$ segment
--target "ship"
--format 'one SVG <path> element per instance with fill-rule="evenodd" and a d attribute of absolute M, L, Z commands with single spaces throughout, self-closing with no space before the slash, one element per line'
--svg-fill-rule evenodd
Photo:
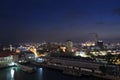
<path fill-rule="evenodd" d="M 33 67 L 28 66 L 19 64 L 17 65 L 21 68 L 19 69 L 27 73 L 32 73 L 36 72 L 36 69 Z"/>

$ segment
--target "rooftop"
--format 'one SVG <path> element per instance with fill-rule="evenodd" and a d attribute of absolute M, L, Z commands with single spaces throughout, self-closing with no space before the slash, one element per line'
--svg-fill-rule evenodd
<path fill-rule="evenodd" d="M 16 53 L 14 52 L 1 52 L 0 55 L 0 57 L 6 57 L 12 55 L 16 55 Z"/>

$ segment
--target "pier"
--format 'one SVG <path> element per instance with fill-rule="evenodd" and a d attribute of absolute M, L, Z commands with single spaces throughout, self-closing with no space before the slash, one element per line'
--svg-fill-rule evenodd
<path fill-rule="evenodd" d="M 86 61 L 82 61 L 74 59 L 60 58 L 52 58 L 48 59 L 48 60 L 46 64 L 42 64 L 41 62 L 42 65 L 40 66 L 42 66 L 53 69 L 61 70 L 63 73 L 64 74 L 76 76 L 80 76 L 84 75 L 89 76 L 93 76 L 105 79 L 114 80 L 119 80 L 120 78 L 120 73 L 119 66 L 113 65 L 111 65 L 100 63 Z M 35 64 L 39 64 L 41 63 L 37 63 Z"/>

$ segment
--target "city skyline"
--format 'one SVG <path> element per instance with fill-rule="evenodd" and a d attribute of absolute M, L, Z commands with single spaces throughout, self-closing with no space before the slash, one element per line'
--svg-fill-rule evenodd
<path fill-rule="evenodd" d="M 0 37 L 0 41 L 3 42 L 11 42 L 25 40 L 25 41 L 29 40 L 34 41 L 44 40 L 49 41 L 64 41 L 68 39 L 70 39 L 74 41 L 82 41 L 89 40 L 90 34 L 88 33 L 97 33 L 100 39 L 107 41 L 119 42 L 120 38 L 120 11 L 120 4 L 119 6 L 120 1 L 116 0 L 67 0 L 22 0 L 18 1 L 14 0 L 5 0 L 7 1 L 2 1 L 0 4 L 1 8 L 0 9 L 1 10 L 0 15 L 0 23 L 1 21 L 0 28 L 1 26 L 0 33 L 1 31 Z"/>

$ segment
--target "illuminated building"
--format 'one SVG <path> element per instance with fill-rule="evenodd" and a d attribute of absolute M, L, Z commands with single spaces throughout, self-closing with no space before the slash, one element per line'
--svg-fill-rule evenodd
<path fill-rule="evenodd" d="M 75 54 L 75 56 L 87 57 L 89 57 L 86 53 L 85 51 L 76 51 Z"/>
<path fill-rule="evenodd" d="M 67 40 L 66 43 L 66 51 L 69 52 L 73 52 L 73 42 L 71 40 Z"/>
<path fill-rule="evenodd" d="M 97 42 L 97 46 L 101 48 L 99 49 L 103 49 L 103 42 L 104 41 L 100 40 Z"/>
<path fill-rule="evenodd" d="M 12 53 L 13 48 L 11 44 L 10 46 L 10 50 Z"/>
<path fill-rule="evenodd" d="M 93 42 L 87 41 L 89 42 L 87 42 L 84 44 L 88 47 L 93 46 L 95 46 L 95 43 Z"/>
<path fill-rule="evenodd" d="M 37 51 L 35 47 L 33 45 L 30 49 L 30 51 L 34 53 L 36 58 L 37 57 L 38 57 Z"/>
<path fill-rule="evenodd" d="M 13 53 L 0 53 L 0 68 L 11 66 L 15 65 L 14 61 L 15 63 L 18 59 L 18 55 L 17 55 Z"/>
<path fill-rule="evenodd" d="M 61 46 L 60 48 L 64 53 L 66 49 L 66 47 L 65 46 Z"/>
<path fill-rule="evenodd" d="M 16 51 L 16 53 L 20 53 L 20 50 L 16 49 L 15 53 Z"/>

